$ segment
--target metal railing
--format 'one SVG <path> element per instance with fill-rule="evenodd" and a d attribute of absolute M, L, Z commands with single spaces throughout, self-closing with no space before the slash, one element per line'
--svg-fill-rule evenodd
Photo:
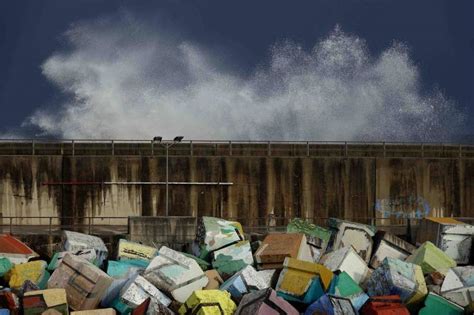
<path fill-rule="evenodd" d="M 0 217 L 0 233 L 19 234 L 58 234 L 62 230 L 72 230 L 90 234 L 129 234 L 130 219 L 135 217 L 42 217 L 38 216 L 34 217 L 21 217 L 11 216 L 9 217 Z M 279 231 L 284 231 L 291 218 L 268 216 L 266 217 L 258 217 L 252 218 L 246 217 L 224 218 L 227 220 L 236 221 L 241 223 L 246 233 L 265 233 Z M 414 229 L 422 219 L 420 218 L 385 218 L 357 217 L 355 218 L 343 218 L 346 220 L 375 226 L 380 229 L 387 229 L 394 228 L 402 230 L 409 224 Z M 322 227 L 327 227 L 327 217 L 304 217 L 302 218 Z M 161 218 L 165 219 L 170 218 L 194 219 L 197 223 L 197 217 L 181 216 L 183 217 L 149 217 L 143 216 L 139 218 L 143 221 L 149 220 L 153 222 L 160 222 Z M 457 217 L 454 219 L 470 224 L 474 224 L 474 217 Z M 189 224 L 188 220 L 185 224 Z M 158 233 L 162 233 L 161 229 Z"/>
<path fill-rule="evenodd" d="M 70 230 L 90 234 L 128 234 L 128 217 L 44 217 L 38 216 L 24 217 L 8 216 L 10 217 L 0 217 L 0 233 L 8 233 L 13 235 L 18 234 L 47 234 L 51 235 L 58 234 L 63 230 Z"/>
<path fill-rule="evenodd" d="M 474 158 L 474 145 L 443 143 L 378 142 L 336 141 L 231 141 L 209 140 L 190 140 L 177 143 L 169 149 L 169 156 L 257 156 L 322 157 L 366 157 L 370 158 L 383 157 L 441 158 Z M 157 142 L 145 140 L 26 140 L 0 140 L 0 155 L 4 155 L 93 156 L 166 156 L 166 148 Z"/>

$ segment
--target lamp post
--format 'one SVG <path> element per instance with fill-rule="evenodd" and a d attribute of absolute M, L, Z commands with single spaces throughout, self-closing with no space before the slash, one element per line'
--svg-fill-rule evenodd
<path fill-rule="evenodd" d="M 154 137 L 153 141 L 158 143 L 166 149 L 166 186 L 165 211 L 165 216 L 169 216 L 169 148 L 178 143 L 182 141 L 183 137 L 181 136 L 177 136 L 171 141 L 162 141 L 162 137 Z"/>

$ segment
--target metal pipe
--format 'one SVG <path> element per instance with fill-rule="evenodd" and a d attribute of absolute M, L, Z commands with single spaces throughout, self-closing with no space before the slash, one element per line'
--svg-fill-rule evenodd
<path fill-rule="evenodd" d="M 81 182 L 72 181 L 68 182 L 45 182 L 41 185 L 165 185 L 168 183 L 168 185 L 194 185 L 225 186 L 229 186 L 235 184 L 232 182 L 181 182 L 177 181 L 173 182 L 163 182 L 158 181 L 154 182 L 144 182 L 140 181 L 134 182 L 95 182 L 89 181 Z"/>
<path fill-rule="evenodd" d="M 166 182 L 104 182 L 105 185 L 166 185 L 166 183 L 170 185 L 205 185 L 224 186 L 228 186 L 233 185 L 233 182 L 171 182 L 170 181 Z"/>

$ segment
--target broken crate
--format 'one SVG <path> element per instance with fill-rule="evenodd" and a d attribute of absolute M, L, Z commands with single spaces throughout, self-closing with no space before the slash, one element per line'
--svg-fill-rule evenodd
<path fill-rule="evenodd" d="M 212 270 L 209 270 L 205 271 L 205 274 L 208 279 L 208 283 L 204 289 L 207 290 L 217 290 L 222 285 L 224 281 L 216 270 L 210 269 Z"/>
<path fill-rule="evenodd" d="M 296 219 L 291 220 L 287 226 L 287 233 L 303 233 L 305 234 L 312 253 L 314 262 L 318 262 L 320 257 L 325 253 L 331 236 L 331 231 L 322 227 L 316 225 L 308 221 L 298 218 L 294 218 Z"/>
<path fill-rule="evenodd" d="M 253 257 L 249 241 L 241 241 L 236 243 L 215 251 L 214 250 L 213 255 L 212 267 L 219 272 L 223 279 L 227 279 L 238 271 L 244 268 L 248 265 L 253 265 L 254 263 Z"/>
<path fill-rule="evenodd" d="M 464 315 L 464 308 L 434 293 L 430 292 L 426 298 L 424 302 L 425 306 L 419 311 L 418 315 Z"/>
<path fill-rule="evenodd" d="M 284 264 L 284 268 L 280 274 L 276 288 L 277 294 L 287 300 L 308 304 L 312 303 L 322 296 L 329 287 L 330 284 L 333 277 L 333 273 L 323 265 L 305 261 L 298 260 L 293 258 L 286 258 Z"/>
<path fill-rule="evenodd" d="M 420 224 L 417 234 L 417 243 L 421 244 L 427 241 L 431 241 L 433 243 L 459 264 L 468 264 L 469 262 L 471 251 L 473 250 L 472 241 L 474 234 L 474 226 L 457 220 L 452 218 L 446 217 L 434 218 L 436 217 L 429 217 L 423 219 Z"/>
<path fill-rule="evenodd" d="M 184 303 L 194 291 L 204 288 L 208 284 L 208 279 L 196 261 L 184 255 L 165 246 L 161 246 L 158 255 L 154 258 L 146 269 L 144 275 L 145 278 L 159 289 L 169 293 L 177 302 Z"/>
<path fill-rule="evenodd" d="M 444 252 L 432 243 L 427 241 L 414 251 L 412 255 L 408 256 L 405 261 L 419 265 L 421 267 L 424 274 L 429 274 L 437 271 L 443 274 L 446 274 L 449 268 L 456 266 L 456 262 Z"/>
<path fill-rule="evenodd" d="M 344 271 L 358 284 L 364 281 L 369 274 L 369 269 L 366 263 L 357 253 L 352 246 L 347 246 L 332 252 L 330 252 L 321 258 L 320 263 L 322 264 L 332 271 Z"/>
<path fill-rule="evenodd" d="M 24 243 L 8 234 L 0 234 L 0 257 L 8 258 L 11 263 L 16 264 L 24 263 L 28 262 L 32 258 L 40 256 L 30 248 Z"/>
<path fill-rule="evenodd" d="M 233 315 L 236 309 L 236 305 L 230 297 L 230 293 L 226 291 L 216 290 L 195 290 L 192 294 L 187 300 L 179 309 L 179 314 L 184 315 L 188 314 L 209 315 L 219 314 L 222 315 Z"/>
<path fill-rule="evenodd" d="M 199 220 L 196 232 L 196 240 L 194 248 L 194 255 L 202 259 L 208 259 L 210 254 L 214 251 L 218 250 L 236 242 L 244 240 L 243 230 L 240 223 L 213 217 L 203 217 Z"/>
<path fill-rule="evenodd" d="M 255 254 L 255 258 L 258 270 L 269 269 L 282 269 L 285 258 L 289 257 L 304 261 L 313 262 L 312 254 L 305 235 L 301 233 L 276 233 L 272 234 L 268 234 Z"/>
<path fill-rule="evenodd" d="M 25 281 L 29 280 L 36 285 L 41 289 L 45 289 L 47 285 L 48 280 L 50 276 L 49 272 L 46 270 L 47 262 L 40 260 L 14 265 L 13 267 L 7 275 L 9 279 L 9 284 L 10 288 L 16 289 L 20 289 L 23 285 Z"/>
<path fill-rule="evenodd" d="M 64 289 L 57 288 L 59 289 L 51 289 L 36 291 L 31 291 L 24 294 L 23 299 L 23 305 L 24 315 L 30 315 L 41 314 L 47 312 L 53 314 L 59 314 L 68 315 L 69 313 L 66 293 Z"/>
<path fill-rule="evenodd" d="M 383 231 L 377 231 L 374 238 L 374 246 L 373 253 L 372 257 L 370 261 L 370 266 L 375 269 L 379 267 L 379 266 L 386 257 L 395 258 L 395 259 L 404 260 L 416 250 L 416 247 L 396 236 L 390 233 Z"/>
<path fill-rule="evenodd" d="M 94 249 L 96 252 L 96 265 L 101 266 L 107 257 L 108 255 L 108 251 L 102 239 L 99 237 L 71 231 L 63 231 L 62 240 L 62 250 L 76 252 L 81 250 L 90 249 Z"/>
<path fill-rule="evenodd" d="M 74 310 L 84 310 L 96 308 L 113 280 L 110 276 L 91 263 L 79 257 L 68 254 L 63 258 L 62 262 L 54 272 L 48 282 L 48 288 L 65 288 L 69 305 Z"/>
<path fill-rule="evenodd" d="M 343 247 L 352 246 L 363 259 L 368 264 L 371 258 L 373 243 L 372 237 L 374 236 L 376 230 L 374 226 L 364 225 L 366 224 L 357 223 L 335 218 L 330 218 L 328 221 L 329 228 L 333 231 L 330 242 L 328 246 L 330 250 L 336 250 Z"/>
<path fill-rule="evenodd" d="M 369 296 L 399 295 L 403 303 L 407 305 L 415 305 L 422 302 L 427 293 L 427 289 L 423 273 L 420 266 L 414 264 L 391 258 L 385 258 L 381 265 L 373 272 L 367 283 L 368 288 L 367 292 Z"/>
<path fill-rule="evenodd" d="M 266 289 L 257 291 L 244 295 L 234 315 L 246 315 L 250 314 L 255 315 L 279 315 L 283 314 L 290 315 L 299 315 L 299 313 L 292 305 L 282 298 L 277 296 L 276 292 L 271 288 Z"/>
<path fill-rule="evenodd" d="M 166 306 L 170 305 L 172 301 L 168 297 L 152 284 L 143 277 L 139 275 L 137 275 L 128 282 L 121 290 L 120 295 L 118 299 L 111 304 L 122 313 L 128 313 L 132 310 L 138 307 L 148 299 L 158 302 Z"/>
<path fill-rule="evenodd" d="M 308 307 L 303 315 L 318 315 L 322 314 L 331 315 L 356 315 L 357 313 L 352 304 L 350 300 L 346 298 L 325 294 L 315 302 Z"/>
<path fill-rule="evenodd" d="M 330 294 L 339 297 L 348 298 L 356 310 L 359 311 L 365 303 L 369 298 L 367 294 L 363 290 L 346 272 L 343 272 L 334 276 L 331 282 L 328 292 Z"/>
<path fill-rule="evenodd" d="M 118 256 L 117 254 L 119 260 L 142 260 L 148 263 L 157 255 L 158 250 L 157 248 L 130 241 L 124 239 L 120 239 L 118 249 Z"/>
<path fill-rule="evenodd" d="M 449 300 L 458 304 L 465 308 L 469 311 L 474 311 L 474 266 L 466 266 L 464 267 L 455 267 L 450 269 L 447 274 L 445 278 L 441 287 L 441 295 Z"/>
<path fill-rule="evenodd" d="M 47 268 L 50 271 L 54 271 L 59 265 L 66 254 L 70 254 L 73 255 L 78 256 L 94 264 L 97 264 L 97 260 L 96 251 L 93 249 L 83 249 L 85 250 L 81 250 L 74 252 L 68 251 L 58 252 L 54 254 Z"/>
<path fill-rule="evenodd" d="M 409 311 L 404 305 L 401 300 L 399 295 L 389 295 L 385 296 L 374 296 L 369 298 L 369 299 L 360 311 L 360 314 L 365 315 L 410 315 Z"/>
<path fill-rule="evenodd" d="M 251 266 L 247 265 L 246 267 L 238 272 L 221 285 L 220 290 L 224 290 L 229 292 L 234 300 L 239 301 L 244 295 L 253 291 L 256 291 L 268 288 L 267 283 L 259 276 L 257 271 Z"/>

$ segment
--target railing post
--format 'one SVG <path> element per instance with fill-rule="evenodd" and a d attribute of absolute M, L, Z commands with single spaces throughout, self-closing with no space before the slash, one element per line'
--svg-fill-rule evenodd
<path fill-rule="evenodd" d="M 32 155 L 35 155 L 35 140 L 32 140 Z"/>
<path fill-rule="evenodd" d="M 75 142 L 76 141 L 72 140 L 72 156 L 76 155 L 75 154 Z"/>
<path fill-rule="evenodd" d="M 151 155 L 154 156 L 154 140 L 152 140 L 151 143 Z"/>
<path fill-rule="evenodd" d="M 425 155 L 424 152 L 424 143 L 422 143 L 421 146 L 421 155 L 423 159 Z"/>
<path fill-rule="evenodd" d="M 190 140 L 190 156 L 193 156 L 193 142 L 194 141 Z"/>
<path fill-rule="evenodd" d="M 267 155 L 270 156 L 271 156 L 271 143 L 272 142 L 268 141 L 267 148 Z"/>
<path fill-rule="evenodd" d="M 459 158 L 462 158 L 462 146 L 460 143 L 459 148 Z"/>
<path fill-rule="evenodd" d="M 348 149 L 347 140 L 345 143 L 345 147 L 344 151 L 345 153 L 344 154 L 346 158 L 348 155 Z"/>
<path fill-rule="evenodd" d="M 232 156 L 233 155 L 232 148 L 232 141 L 229 141 L 229 155 Z"/>
<path fill-rule="evenodd" d="M 383 156 L 385 159 L 386 155 L 386 144 L 387 143 L 383 142 Z"/>
<path fill-rule="evenodd" d="M 112 156 L 116 155 L 115 154 L 114 141 L 115 140 L 111 140 L 111 144 Z"/>
<path fill-rule="evenodd" d="M 310 154 L 310 150 L 309 141 L 307 141 L 306 146 L 306 154 L 309 158 Z"/>

